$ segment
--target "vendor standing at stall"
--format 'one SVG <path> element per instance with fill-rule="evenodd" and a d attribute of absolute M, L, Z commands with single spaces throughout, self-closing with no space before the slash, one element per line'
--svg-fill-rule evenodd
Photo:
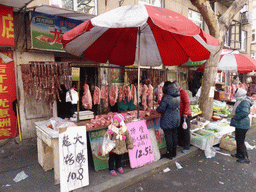
<path fill-rule="evenodd" d="M 178 145 L 182 147 L 183 147 L 182 152 L 183 153 L 184 153 L 190 149 L 190 127 L 191 113 L 189 96 L 186 90 L 182 89 L 178 81 L 175 80 L 173 83 L 175 83 L 177 86 L 180 92 L 180 114 L 181 120 L 180 125 L 178 128 Z"/>

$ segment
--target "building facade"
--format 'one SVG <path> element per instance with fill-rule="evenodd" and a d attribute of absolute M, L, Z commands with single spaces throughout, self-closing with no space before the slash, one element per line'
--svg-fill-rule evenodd
<path fill-rule="evenodd" d="M 22 77 L 21 65 L 33 62 L 72 62 L 81 65 L 94 64 L 85 59 L 77 58 L 55 48 L 49 49 L 34 44 L 33 38 L 43 38 L 43 33 L 39 36 L 33 36 L 33 26 L 36 14 L 39 18 L 40 14 L 44 15 L 59 15 L 60 18 L 67 17 L 70 21 L 77 20 L 78 23 L 115 8 L 122 6 L 134 4 L 145 3 L 163 7 L 179 13 L 187 17 L 208 32 L 207 26 L 203 20 L 202 16 L 189 0 L 36 0 L 32 1 L 26 1 L 22 9 L 14 9 L 13 18 L 15 48 L 12 48 L 13 52 L 13 58 L 15 67 L 16 93 L 19 109 L 20 127 L 23 139 L 36 137 L 34 122 L 40 121 L 48 119 L 57 114 L 57 103 L 50 104 L 45 100 L 36 101 L 35 96 L 27 97 L 24 88 L 24 84 Z M 253 9 L 252 1 L 248 1 L 248 3 L 241 12 L 237 14 L 233 21 L 225 41 L 225 49 L 237 50 L 242 54 L 252 55 L 252 48 L 251 44 L 253 35 L 252 32 L 252 27 L 250 19 L 250 15 Z M 179 80 L 184 88 L 188 88 L 187 82 L 190 74 L 193 74 L 197 68 L 198 63 L 184 64 L 182 66 L 168 67 L 162 66 L 154 69 L 167 70 L 167 80 Z M 219 16 L 224 13 L 227 8 L 225 5 L 216 2 L 211 4 L 215 13 Z M 102 71 L 97 70 L 93 76 L 100 75 Z M 55 39 L 54 44 L 59 39 Z M 6 6 L 14 6 L 10 4 Z M 50 22 L 50 18 L 47 22 Z"/>

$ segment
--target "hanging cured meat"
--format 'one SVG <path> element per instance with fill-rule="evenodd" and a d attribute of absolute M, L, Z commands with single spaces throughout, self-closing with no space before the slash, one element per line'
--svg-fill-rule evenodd
<path fill-rule="evenodd" d="M 150 110 L 153 106 L 153 87 L 150 83 L 148 86 L 148 107 Z"/>
<path fill-rule="evenodd" d="M 131 85 L 132 88 L 131 91 L 133 101 L 136 106 L 137 104 L 137 99 L 136 88 L 132 83 L 132 87 Z"/>
<path fill-rule="evenodd" d="M 114 106 L 117 101 L 118 95 L 118 87 L 116 86 L 114 86 L 110 88 L 109 98 L 110 102 L 110 106 Z"/>
<path fill-rule="evenodd" d="M 82 104 L 85 109 L 92 109 L 92 98 L 89 88 L 88 84 L 85 84 L 83 88 L 84 88 L 84 90 L 82 100 Z"/>
<path fill-rule="evenodd" d="M 124 103 L 126 103 L 126 98 L 125 100 L 126 92 L 127 92 L 126 85 L 123 85 L 123 93 L 122 94 L 123 98 L 122 98 Z"/>
<path fill-rule="evenodd" d="M 134 100 L 134 93 L 136 88 L 133 83 L 132 85 L 131 83 L 131 99 Z"/>
<path fill-rule="evenodd" d="M 147 105 L 147 101 L 148 91 L 148 87 L 145 83 L 143 87 L 142 100 L 142 106 L 144 106 L 144 110 L 146 110 L 148 106 Z"/>
<path fill-rule="evenodd" d="M 101 100 L 102 98 L 105 102 L 105 107 L 108 107 L 108 86 L 103 86 L 101 89 Z"/>
<path fill-rule="evenodd" d="M 52 103 L 58 98 L 60 102 L 59 91 L 61 89 L 60 85 L 63 84 L 66 88 L 68 90 L 71 88 L 72 84 L 71 67 L 69 63 L 64 62 L 60 63 L 52 62 L 31 62 L 31 64 L 22 64 L 21 66 L 22 78 L 23 82 L 24 90 L 27 96 L 33 93 L 35 93 L 36 102 L 37 101 L 41 101 L 43 94 L 45 99 L 47 102 Z"/>
<path fill-rule="evenodd" d="M 158 86 L 158 103 L 160 103 L 163 96 L 163 87 L 159 85 Z"/>
<path fill-rule="evenodd" d="M 121 85 L 119 88 L 118 96 L 119 98 L 119 102 L 121 102 L 123 98 L 123 89 Z"/>
<path fill-rule="evenodd" d="M 94 105 L 99 104 L 100 104 L 101 94 L 101 89 L 100 91 L 99 87 L 95 86 L 94 90 L 93 101 Z"/>

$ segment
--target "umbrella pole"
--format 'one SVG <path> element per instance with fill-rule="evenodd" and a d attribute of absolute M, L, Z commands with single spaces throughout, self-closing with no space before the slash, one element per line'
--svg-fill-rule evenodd
<path fill-rule="evenodd" d="M 140 93 L 140 36 L 141 32 L 139 27 L 138 29 L 138 88 L 137 103 L 137 117 L 139 120 L 139 111 L 140 105 L 139 101 L 140 95 L 139 97 Z"/>

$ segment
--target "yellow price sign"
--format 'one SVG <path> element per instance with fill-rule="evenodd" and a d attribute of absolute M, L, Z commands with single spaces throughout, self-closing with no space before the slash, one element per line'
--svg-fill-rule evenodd
<path fill-rule="evenodd" d="M 79 81 L 80 79 L 80 68 L 78 68 L 72 67 L 72 81 Z"/>

